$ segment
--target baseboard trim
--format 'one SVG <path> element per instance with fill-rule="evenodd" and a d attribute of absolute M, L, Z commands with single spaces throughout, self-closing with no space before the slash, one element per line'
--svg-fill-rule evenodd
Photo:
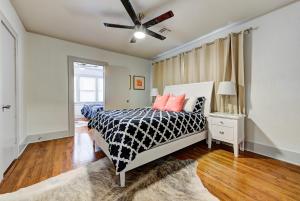
<path fill-rule="evenodd" d="M 256 143 L 252 142 L 246 142 L 245 145 L 245 149 L 248 151 L 256 153 L 262 155 L 266 156 L 283 161 L 297 165 L 300 165 L 300 153 L 298 153 L 286 150 L 280 149 L 270 146 Z"/>
<path fill-rule="evenodd" d="M 28 144 L 26 141 L 26 137 L 24 141 L 23 139 L 23 141 L 19 146 L 19 150 L 18 157 L 23 153 L 26 148 Z"/>
<path fill-rule="evenodd" d="M 46 141 L 50 140 L 63 138 L 68 137 L 70 136 L 68 131 L 60 131 L 56 132 L 46 133 L 42 134 L 32 135 L 27 136 L 26 141 L 28 144 L 38 142 Z"/>
<path fill-rule="evenodd" d="M 26 148 L 29 145 L 27 144 L 33 143 L 45 141 L 51 140 L 64 138 L 66 137 L 70 137 L 69 132 L 70 131 L 59 131 L 57 132 L 46 133 L 42 134 L 32 135 L 27 136 L 19 146 L 19 151 L 20 149 L 19 156 L 20 156 Z"/>

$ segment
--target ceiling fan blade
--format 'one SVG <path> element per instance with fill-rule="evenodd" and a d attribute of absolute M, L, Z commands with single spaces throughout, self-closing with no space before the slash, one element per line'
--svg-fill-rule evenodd
<path fill-rule="evenodd" d="M 130 43 L 136 43 L 136 39 L 137 38 L 133 37 L 132 38 L 130 41 Z"/>
<path fill-rule="evenodd" d="M 130 2 L 128 1 L 130 0 L 121 0 L 122 3 L 128 13 L 132 20 L 135 25 L 141 25 L 141 23 L 138 18 Z"/>
<path fill-rule="evenodd" d="M 142 25 L 146 28 L 148 28 L 159 23 L 168 19 L 174 16 L 174 13 L 171 11 L 169 11 L 165 13 L 145 23 Z"/>
<path fill-rule="evenodd" d="M 165 40 L 167 38 L 163 36 L 152 31 L 148 29 L 145 29 L 145 32 L 146 34 L 161 40 Z"/>
<path fill-rule="evenodd" d="M 130 29 L 134 29 L 135 27 L 136 26 L 132 26 L 122 25 L 116 24 L 104 23 L 104 26 L 113 28 L 117 28 Z"/>

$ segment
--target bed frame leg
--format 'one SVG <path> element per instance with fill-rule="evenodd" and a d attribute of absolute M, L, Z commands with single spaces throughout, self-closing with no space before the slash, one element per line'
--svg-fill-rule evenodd
<path fill-rule="evenodd" d="M 207 141 L 208 149 L 211 149 L 212 141 L 212 140 L 211 136 L 208 136 Z"/>
<path fill-rule="evenodd" d="M 120 178 L 120 187 L 125 187 L 125 172 L 120 172 L 119 176 Z"/>

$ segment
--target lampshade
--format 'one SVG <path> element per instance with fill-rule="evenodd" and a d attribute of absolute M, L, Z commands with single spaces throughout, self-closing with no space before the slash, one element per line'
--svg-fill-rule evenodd
<path fill-rule="evenodd" d="M 232 96 L 236 95 L 236 88 L 234 83 L 229 81 L 223 81 L 225 82 L 220 82 L 218 90 L 218 94 L 221 95 L 232 95 Z"/>
<path fill-rule="evenodd" d="M 158 89 L 156 88 L 152 88 L 151 92 L 151 96 L 154 97 L 156 97 L 158 94 Z"/>

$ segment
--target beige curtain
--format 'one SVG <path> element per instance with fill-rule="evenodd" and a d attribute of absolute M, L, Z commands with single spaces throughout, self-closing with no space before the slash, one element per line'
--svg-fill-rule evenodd
<path fill-rule="evenodd" d="M 182 67 L 182 55 L 178 55 L 178 56 L 173 57 L 153 64 L 153 86 L 154 88 L 158 88 L 160 94 L 162 94 L 165 86 L 170 85 L 179 84 L 183 83 L 182 72 L 181 65 Z"/>
<path fill-rule="evenodd" d="M 159 91 L 162 95 L 163 88 L 167 85 L 208 81 L 214 81 L 215 83 L 212 100 L 212 111 L 221 111 L 219 112 L 229 111 L 233 113 L 245 113 L 245 97 L 244 74 L 244 32 L 239 33 L 233 33 L 222 39 L 218 39 L 209 44 L 205 44 L 200 47 L 165 60 L 153 64 L 153 86 L 159 89 Z M 236 83 L 237 96 L 223 97 L 217 94 L 218 85 L 222 81 L 231 81 Z"/>

